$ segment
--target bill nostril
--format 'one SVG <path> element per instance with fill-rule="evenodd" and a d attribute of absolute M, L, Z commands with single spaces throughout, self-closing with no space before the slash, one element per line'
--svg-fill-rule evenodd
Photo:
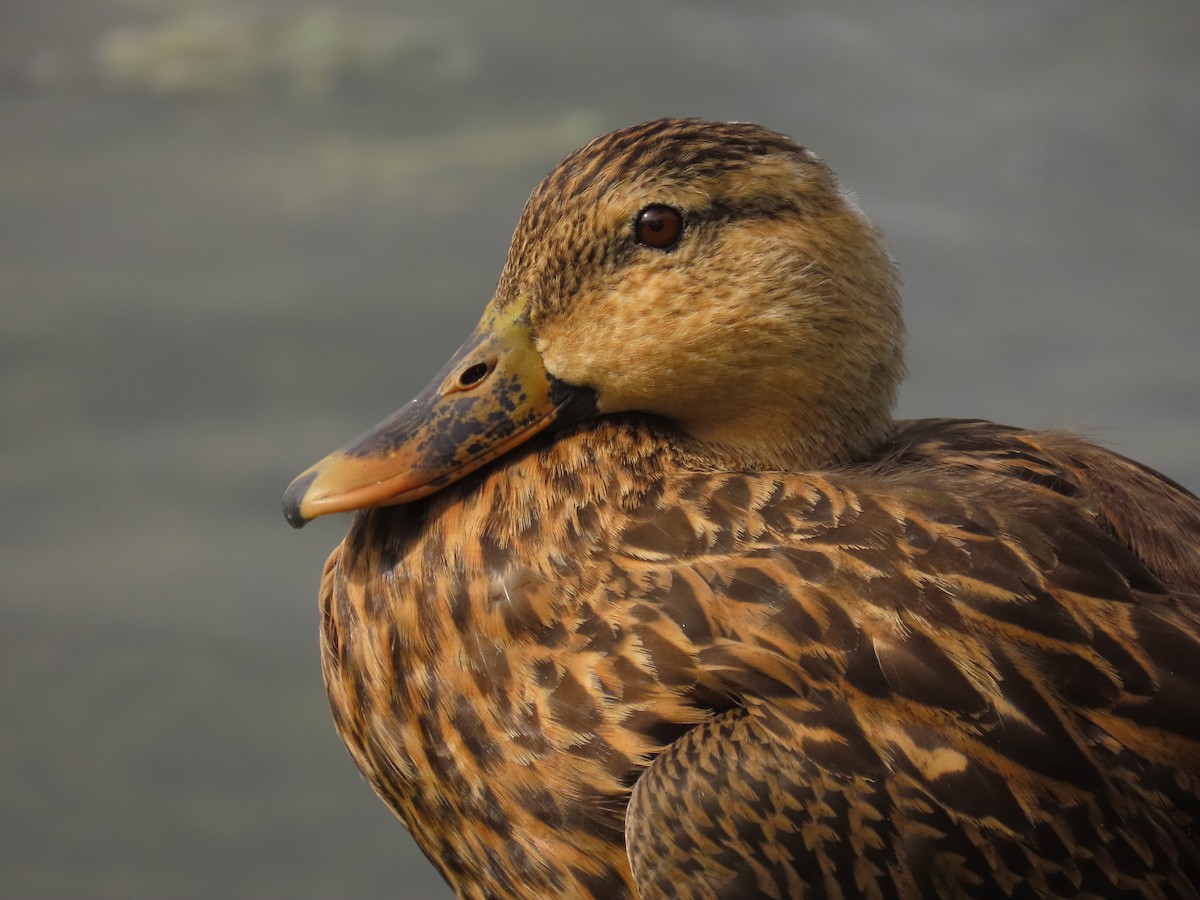
<path fill-rule="evenodd" d="M 457 381 L 457 387 L 461 389 L 470 389 L 485 379 L 492 369 L 492 365 L 487 362 L 481 362 L 472 365 L 465 369 L 460 375 Z"/>

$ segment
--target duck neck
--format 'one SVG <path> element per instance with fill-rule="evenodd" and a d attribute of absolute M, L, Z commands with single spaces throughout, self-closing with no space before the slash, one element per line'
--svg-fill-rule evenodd
<path fill-rule="evenodd" d="M 853 463 L 866 458 L 888 439 L 894 427 L 891 411 L 892 392 L 868 396 L 866 403 L 856 403 L 850 398 L 837 402 L 822 403 L 800 398 L 772 410 L 749 410 L 725 420 L 679 423 L 673 442 L 682 465 L 702 471 L 772 471 L 797 472 L 829 468 Z"/>

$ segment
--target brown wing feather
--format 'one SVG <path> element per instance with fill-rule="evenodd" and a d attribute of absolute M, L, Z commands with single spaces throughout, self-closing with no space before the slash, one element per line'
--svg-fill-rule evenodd
<path fill-rule="evenodd" d="M 651 563 L 639 538 L 656 533 L 655 553 L 674 558 L 675 579 L 687 568 L 709 588 L 702 601 L 721 634 L 696 656 L 739 706 L 689 734 L 657 759 L 636 787 L 626 822 L 632 866 L 644 896 L 975 895 L 1033 889 L 1038 896 L 1192 896 L 1200 890 L 1200 860 L 1194 831 L 1200 820 L 1200 600 L 1181 589 L 1196 552 L 1184 531 L 1176 552 L 1160 538 L 1164 522 L 1184 523 L 1197 512 L 1196 499 L 1149 474 L 1114 485 L 1127 462 L 1069 438 L 1023 433 L 981 423 L 921 423 L 898 435 L 889 463 L 872 471 L 778 480 L 771 494 L 754 499 L 754 478 L 714 477 L 702 491 L 636 526 L 628 552 Z M 682 523 L 725 521 L 741 552 L 713 555 Z M 1111 496 L 1176 490 L 1166 510 L 1129 516 Z M 1158 549 L 1153 561 L 1138 558 L 1147 541 Z M 673 616 L 671 596 L 662 593 L 663 614 Z"/>
<path fill-rule="evenodd" d="M 1135 461 L 1076 440 L 1061 440 L 1057 449 L 1081 484 L 1099 503 L 1102 517 L 1114 534 L 1131 549 L 1172 589 L 1200 595 L 1200 500 L 1177 483 Z"/>
<path fill-rule="evenodd" d="M 753 708 L 728 711 L 691 731 L 655 761 L 637 783 L 630 801 L 627 834 L 634 874 L 643 897 L 759 897 L 837 896 L 840 882 L 852 879 L 866 886 L 878 880 L 895 858 L 883 832 L 900 824 L 900 815 L 875 765 L 862 774 L 829 771 L 793 749 L 795 736 L 788 724 Z M 909 887 L 916 883 L 898 873 Z"/>
<path fill-rule="evenodd" d="M 1133 460 L 1061 432 L 1027 432 L 978 420 L 931 419 L 900 423 L 892 451 L 906 460 L 938 460 L 941 466 L 996 473 L 1036 483 L 1070 497 L 1084 497 L 1083 509 L 1090 512 L 1172 589 L 1200 595 L 1200 498 L 1169 478 Z"/>

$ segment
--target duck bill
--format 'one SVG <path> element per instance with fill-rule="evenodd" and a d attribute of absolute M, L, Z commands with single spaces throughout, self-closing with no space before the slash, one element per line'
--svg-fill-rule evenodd
<path fill-rule="evenodd" d="M 575 421 L 595 412 L 595 393 L 566 385 L 547 372 L 530 330 L 527 304 L 516 300 L 502 307 L 490 304 L 479 325 L 429 385 L 406 406 L 298 476 L 284 493 L 283 508 L 287 521 L 297 529 L 319 515 L 410 502 L 436 492 L 531 438 L 551 425 Z"/>

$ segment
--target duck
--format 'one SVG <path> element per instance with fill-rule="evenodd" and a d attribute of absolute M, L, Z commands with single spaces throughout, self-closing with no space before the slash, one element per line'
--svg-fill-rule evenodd
<path fill-rule="evenodd" d="M 572 153 L 539 183 L 521 214 L 496 290 L 476 329 L 425 389 L 396 413 L 301 474 L 284 494 L 285 517 L 296 528 L 324 514 L 353 511 L 347 535 L 326 562 L 320 587 L 322 669 L 335 726 L 356 764 L 460 898 L 1194 897 L 1200 894 L 1200 498 L 1160 473 L 1072 434 L 958 419 L 896 420 L 892 414 L 906 365 L 897 269 L 873 226 L 824 160 L 786 136 L 752 124 L 665 118 L 611 132 Z"/>

